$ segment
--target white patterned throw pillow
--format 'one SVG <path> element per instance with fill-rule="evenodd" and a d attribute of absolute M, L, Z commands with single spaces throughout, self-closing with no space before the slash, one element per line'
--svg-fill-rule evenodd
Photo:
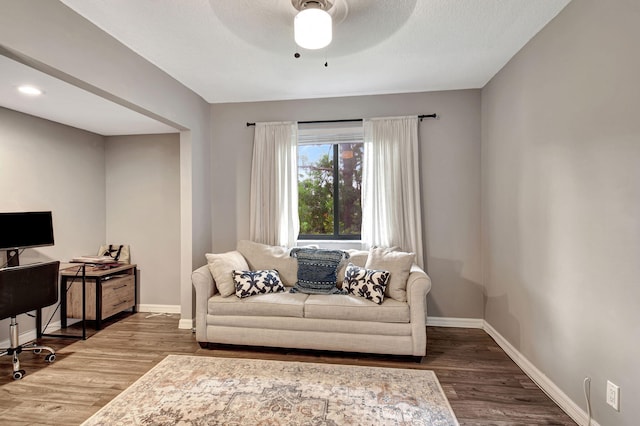
<path fill-rule="evenodd" d="M 242 271 L 233 270 L 233 278 L 235 285 L 236 292 L 236 297 L 243 298 L 259 294 L 273 293 L 280 292 L 284 292 L 285 288 L 280 279 L 278 271 L 274 270 Z"/>
<path fill-rule="evenodd" d="M 384 301 L 385 288 L 391 274 L 387 271 L 381 270 L 370 270 L 356 266 L 351 263 L 349 263 L 346 269 L 343 287 L 348 293 L 356 296 L 363 297 L 380 305 Z"/>

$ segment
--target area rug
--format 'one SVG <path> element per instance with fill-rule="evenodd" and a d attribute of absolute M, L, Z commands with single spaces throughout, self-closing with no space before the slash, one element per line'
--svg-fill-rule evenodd
<path fill-rule="evenodd" d="M 332 425 L 459 425 L 433 371 L 292 362 L 170 355 L 162 361 L 90 418 L 83 425 Z"/>

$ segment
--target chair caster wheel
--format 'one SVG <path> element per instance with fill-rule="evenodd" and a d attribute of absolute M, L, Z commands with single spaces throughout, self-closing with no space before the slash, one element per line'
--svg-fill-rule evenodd
<path fill-rule="evenodd" d="M 13 372 L 13 378 L 14 380 L 18 380 L 22 379 L 25 374 L 25 370 L 19 370 Z"/>
<path fill-rule="evenodd" d="M 45 360 L 46 362 L 51 363 L 55 361 L 56 357 L 56 355 L 54 354 L 48 354 L 47 356 L 46 354 Z"/>
<path fill-rule="evenodd" d="M 41 353 L 42 351 L 42 349 L 34 349 L 33 351 L 34 355 L 35 353 L 36 355 Z"/>

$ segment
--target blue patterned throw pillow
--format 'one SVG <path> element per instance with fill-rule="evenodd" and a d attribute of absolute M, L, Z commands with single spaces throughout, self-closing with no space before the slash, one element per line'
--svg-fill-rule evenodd
<path fill-rule="evenodd" d="M 390 272 L 382 270 L 368 270 L 349 263 L 345 272 L 345 278 L 343 284 L 343 288 L 350 294 L 368 299 L 378 304 L 382 303 L 384 299 L 385 288 L 390 276 Z"/>
<path fill-rule="evenodd" d="M 349 254 L 340 250 L 333 250 L 306 248 L 292 248 L 290 254 L 291 256 L 297 258 L 298 264 L 297 282 L 291 290 L 292 293 L 299 292 L 310 294 L 346 294 L 346 291 L 337 288 L 337 271 L 341 262 L 345 259 L 349 258 Z"/>
<path fill-rule="evenodd" d="M 285 291 L 285 288 L 280 279 L 278 272 L 275 270 L 239 271 L 233 270 L 233 278 L 235 285 L 236 292 L 236 297 L 243 298 L 259 294 L 273 293 Z"/>

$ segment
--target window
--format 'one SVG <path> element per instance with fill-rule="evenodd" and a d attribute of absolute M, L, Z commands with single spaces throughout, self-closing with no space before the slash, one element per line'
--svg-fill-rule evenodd
<path fill-rule="evenodd" d="M 300 229 L 299 239 L 359 239 L 362 219 L 361 198 L 362 164 L 363 157 L 362 126 L 353 127 L 353 123 L 349 123 L 349 127 L 336 127 L 333 122 L 331 127 L 320 127 L 306 128 L 300 127 L 298 145 L 298 198 Z"/>

